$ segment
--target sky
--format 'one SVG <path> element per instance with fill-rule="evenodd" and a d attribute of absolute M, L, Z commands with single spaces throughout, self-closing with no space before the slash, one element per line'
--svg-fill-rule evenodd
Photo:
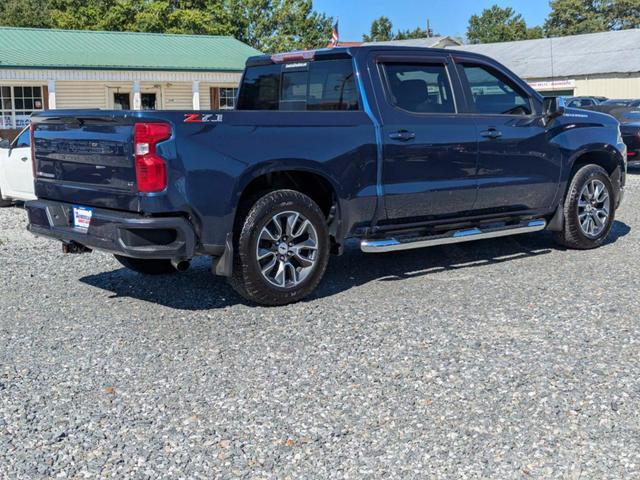
<path fill-rule="evenodd" d="M 414 29 L 419 26 L 425 28 L 428 17 L 434 32 L 446 35 L 465 37 L 468 20 L 474 14 L 478 14 L 495 4 L 505 7 L 510 6 L 524 17 L 529 27 L 543 24 L 550 9 L 547 0 L 314 0 L 314 8 L 333 17 L 339 17 L 340 41 L 362 41 L 362 35 L 369 32 L 372 21 L 381 16 L 387 16 L 392 22 L 395 30 Z"/>

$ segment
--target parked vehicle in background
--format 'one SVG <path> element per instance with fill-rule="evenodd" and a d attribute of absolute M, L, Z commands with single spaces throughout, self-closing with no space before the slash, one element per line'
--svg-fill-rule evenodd
<path fill-rule="evenodd" d="M 586 97 L 569 97 L 565 99 L 566 106 L 570 108 L 581 108 L 594 106 L 602 103 L 607 100 L 606 97 Z"/>
<path fill-rule="evenodd" d="M 611 99 L 601 103 L 601 105 L 605 106 L 618 107 L 640 107 L 640 100 L 636 99 Z"/>
<path fill-rule="evenodd" d="M 11 142 L 4 140 L 0 143 L 0 207 L 4 207 L 12 205 L 16 201 L 23 201 L 35 199 L 34 186 L 34 180 L 29 128 L 27 127 Z"/>
<path fill-rule="evenodd" d="M 599 105 L 591 107 L 585 107 L 586 109 L 600 112 L 608 114 L 620 121 L 623 140 L 627 147 L 627 156 L 629 165 L 634 166 L 640 166 L 640 100 L 610 100 Z"/>
<path fill-rule="evenodd" d="M 634 166 L 640 166 L 640 111 L 637 119 L 626 122 L 621 125 L 621 130 L 623 138 L 628 150 L 627 156 L 629 165 Z"/>
<path fill-rule="evenodd" d="M 146 274 L 168 273 L 186 269 L 194 255 L 213 256 L 215 273 L 228 277 L 240 295 L 259 304 L 280 305 L 302 300 L 314 290 L 324 275 L 330 252 L 341 254 L 346 238 L 359 238 L 361 250 L 368 253 L 388 252 L 547 230 L 564 246 L 580 249 L 597 248 L 607 239 L 623 194 L 626 175 L 626 151 L 616 119 L 594 112 L 566 109 L 562 99 L 545 99 L 505 67 L 484 56 L 458 51 L 372 45 L 249 58 L 240 88 L 237 111 L 60 111 L 40 113 L 32 117 L 38 200 L 26 203 L 32 233 L 63 241 L 63 251 L 80 253 L 94 248 L 112 253 L 127 268 Z"/>

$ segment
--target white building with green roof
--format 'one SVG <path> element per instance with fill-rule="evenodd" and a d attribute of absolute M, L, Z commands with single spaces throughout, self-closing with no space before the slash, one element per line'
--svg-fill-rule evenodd
<path fill-rule="evenodd" d="M 232 37 L 119 32 L 101 32 L 0 27 L 0 129 L 17 130 L 28 124 L 30 114 L 37 110 L 87 108 L 110 109 L 164 109 L 203 110 L 233 107 L 237 87 L 247 58 L 260 52 Z M 9 132 L 0 133 L 0 137 L 7 137 Z"/>

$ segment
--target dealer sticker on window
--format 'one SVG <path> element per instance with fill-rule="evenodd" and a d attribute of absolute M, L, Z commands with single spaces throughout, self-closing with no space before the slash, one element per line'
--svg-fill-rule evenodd
<path fill-rule="evenodd" d="M 73 227 L 86 233 L 89 228 L 93 212 L 91 208 L 81 207 L 73 206 Z"/>

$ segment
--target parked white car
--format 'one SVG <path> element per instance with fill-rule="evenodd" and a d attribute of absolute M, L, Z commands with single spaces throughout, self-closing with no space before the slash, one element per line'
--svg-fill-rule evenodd
<path fill-rule="evenodd" d="M 23 201 L 35 199 L 34 189 L 33 170 L 31 158 L 30 137 L 29 127 L 27 127 L 15 138 L 13 142 L 0 142 L 0 207 L 10 206 L 17 200 Z"/>

